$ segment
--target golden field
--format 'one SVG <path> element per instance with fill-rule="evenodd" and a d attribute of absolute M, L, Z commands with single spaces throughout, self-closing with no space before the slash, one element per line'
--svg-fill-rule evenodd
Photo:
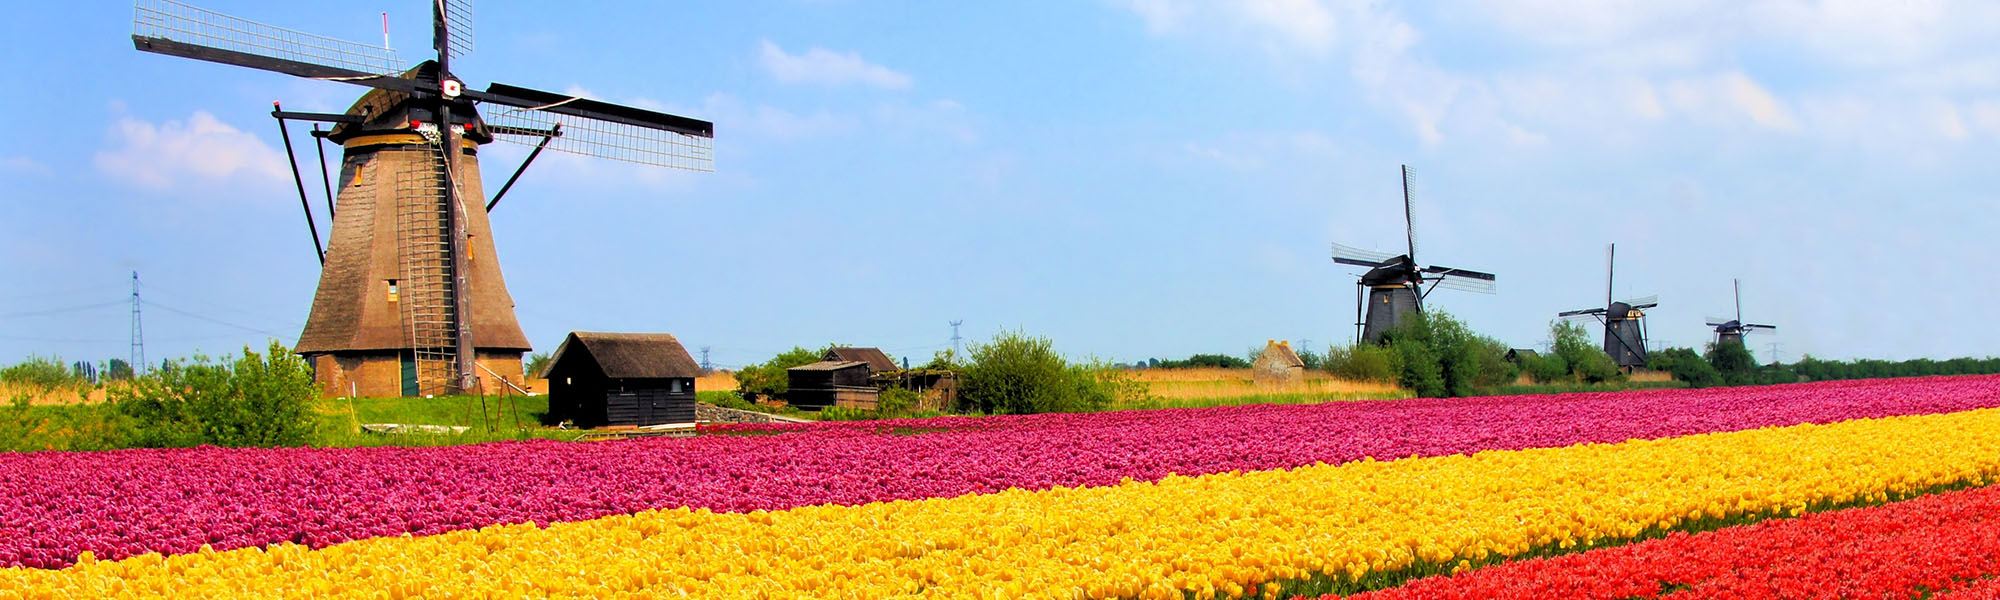
<path fill-rule="evenodd" d="M 1258 383 L 1253 379 L 1251 369 L 1193 368 L 1189 369 L 1150 369 L 1129 371 L 1135 380 L 1146 385 L 1151 395 L 1168 400 L 1225 398 L 1246 396 L 1303 394 L 1316 395 L 1375 395 L 1396 393 L 1399 388 L 1389 383 L 1353 381 L 1336 378 L 1323 372 L 1307 371 L 1299 381 L 1281 384 Z"/>

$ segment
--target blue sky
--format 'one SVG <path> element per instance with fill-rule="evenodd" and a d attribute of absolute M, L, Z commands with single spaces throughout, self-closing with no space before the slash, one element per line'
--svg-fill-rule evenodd
<path fill-rule="evenodd" d="M 1440 291 L 1430 301 L 1516 347 L 1539 343 L 1554 312 L 1602 304 L 1605 243 L 1619 243 L 1618 296 L 1661 296 L 1648 321 L 1656 342 L 1698 346 L 1710 336 L 1702 318 L 1730 311 L 1730 279 L 1743 278 L 1745 317 L 1781 326 L 1754 344 L 1760 355 L 1889 358 L 1993 355 L 2000 192 L 2000 4 L 1955 2 L 1865 3 L 1808 0 L 1386 3 L 1307 0 L 916 3 L 813 1 L 547 4 L 480 0 L 474 53 L 453 66 L 474 88 L 495 81 L 659 108 L 716 122 L 716 173 L 677 172 L 562 156 L 541 158 L 492 216 L 518 318 L 539 350 L 552 350 L 567 330 L 670 331 L 726 366 L 758 361 L 793 345 L 874 344 L 919 362 L 947 344 L 954 318 L 973 341 L 1010 328 L 1051 337 L 1065 353 L 1114 360 L 1241 352 L 1272 338 L 1342 343 L 1352 336 L 1353 271 L 1328 261 L 1329 242 L 1393 250 L 1402 244 L 1397 165 L 1416 169 L 1420 259 L 1499 274 L 1497 296 Z M 269 102 L 297 110 L 344 110 L 361 89 L 133 51 L 129 4 L 27 3 L 7 21 L 0 111 L 12 116 L 0 147 L 0 361 L 35 354 L 97 360 L 127 355 L 129 271 L 144 279 L 149 359 L 295 340 L 318 276 Z M 388 11 L 393 43 L 412 64 L 427 44 L 425 4 L 408 0 L 296 3 L 207 0 L 202 6 L 257 21 L 373 44 Z M 525 153 L 498 144 L 484 154 L 491 189 Z"/>

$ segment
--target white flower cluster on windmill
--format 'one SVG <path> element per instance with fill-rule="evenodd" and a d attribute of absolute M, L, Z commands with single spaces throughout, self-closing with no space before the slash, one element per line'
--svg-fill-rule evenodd
<path fill-rule="evenodd" d="M 311 313 L 295 351 L 310 358 L 337 361 L 319 370 L 323 386 L 347 391 L 352 384 L 326 378 L 399 372 L 402 395 L 468 392 L 479 389 L 479 373 L 513 358 L 512 374 L 519 374 L 519 355 L 530 349 L 513 313 L 513 303 L 501 277 L 486 214 L 543 149 L 679 169 L 713 171 L 713 125 L 709 121 L 493 82 L 483 90 L 470 89 L 450 70 L 450 60 L 471 51 L 471 0 L 432 0 L 433 59 L 407 68 L 385 44 L 381 47 L 298 32 L 225 15 L 170 0 L 138 0 L 132 40 L 138 50 L 371 87 L 345 114 L 292 113 L 273 105 L 283 133 L 288 118 L 332 124 L 326 131 L 314 126 L 314 137 L 340 145 L 345 153 L 337 181 L 322 172 L 332 226 L 323 252 L 296 160 L 292 169 L 323 271 Z M 479 176 L 478 147 L 496 139 L 535 147 L 489 202 Z"/>

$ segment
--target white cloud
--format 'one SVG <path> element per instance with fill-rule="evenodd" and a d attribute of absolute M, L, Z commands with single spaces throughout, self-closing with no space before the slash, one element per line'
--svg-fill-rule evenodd
<path fill-rule="evenodd" d="M 1336 40 L 1335 19 L 1332 13 L 1317 0 L 1246 0 L 1241 2 L 1224 3 L 1241 11 L 1243 19 L 1254 26 L 1276 33 L 1300 48 L 1321 53 L 1331 50 Z"/>
<path fill-rule="evenodd" d="M 0 156 L 0 172 L 9 172 L 41 175 L 51 173 L 50 168 L 45 164 L 28 157 L 20 156 Z"/>
<path fill-rule="evenodd" d="M 885 89 L 900 90 L 910 88 L 912 81 L 909 75 L 866 61 L 857 53 L 839 53 L 816 47 L 797 55 L 790 54 L 767 39 L 761 42 L 760 60 L 762 65 L 779 83 L 831 85 L 863 84 Z"/>
<path fill-rule="evenodd" d="M 1726 90 L 1727 97 L 1734 106 L 1758 125 L 1768 129 L 1787 132 L 1797 131 L 1799 127 L 1796 120 L 1780 101 L 1756 82 L 1741 72 L 1731 72 L 1723 76 L 1722 82 Z"/>
<path fill-rule="evenodd" d="M 1238 2 L 1206 2 L 1194 0 L 1111 0 L 1112 5 L 1134 13 L 1145 23 L 1149 33 L 1158 36 L 1176 35 L 1194 31 L 1213 31 L 1218 25 L 1245 39 L 1254 41 L 1281 55 L 1300 50 L 1313 55 L 1323 55 L 1335 48 L 1339 37 L 1339 21 L 1334 10 L 1321 0 L 1246 0 Z M 1188 23 L 1200 23 L 1201 27 L 1188 27 Z"/>
<path fill-rule="evenodd" d="M 1114 0 L 1114 4 L 1136 13 L 1146 24 L 1149 32 L 1158 35 L 1178 31 L 1193 10 L 1192 6 L 1181 0 Z"/>
<path fill-rule="evenodd" d="M 288 176 L 288 170 L 278 152 L 256 136 L 224 123 L 206 111 L 197 111 L 185 120 L 169 120 L 157 124 L 129 116 L 120 117 L 111 130 L 112 148 L 96 153 L 95 164 L 100 172 L 145 187 L 165 190 L 186 183 L 210 184 L 234 180 L 264 184 L 280 182 Z"/>

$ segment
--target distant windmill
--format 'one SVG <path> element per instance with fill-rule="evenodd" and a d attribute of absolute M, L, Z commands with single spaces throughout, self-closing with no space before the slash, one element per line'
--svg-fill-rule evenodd
<path fill-rule="evenodd" d="M 1658 305 L 1657 295 L 1623 301 L 1613 301 L 1612 284 L 1615 278 L 1615 243 L 1609 249 L 1606 306 L 1601 308 L 1580 309 L 1559 313 L 1558 317 L 1569 318 L 1593 317 L 1605 326 L 1604 349 L 1621 368 L 1631 369 L 1644 366 L 1647 358 L 1646 333 L 1644 322 L 1644 311 Z"/>
<path fill-rule="evenodd" d="M 1332 248 L 1332 258 L 1338 264 L 1366 267 L 1371 269 L 1359 277 L 1356 299 L 1357 339 L 1366 343 L 1380 343 L 1383 333 L 1396 325 L 1408 314 L 1421 311 L 1423 300 L 1437 287 L 1487 294 L 1494 293 L 1496 278 L 1494 274 L 1442 266 L 1422 266 L 1417 262 L 1411 199 L 1412 172 L 1406 165 L 1402 167 L 1403 203 L 1405 208 L 1407 253 L 1398 255 L 1355 248 L 1335 243 Z"/>
<path fill-rule="evenodd" d="M 169 0 L 138 0 L 133 41 L 138 50 L 371 87 L 344 115 L 274 111 L 282 130 L 285 118 L 333 123 L 320 137 L 344 148 L 337 186 L 338 198 L 313 307 L 295 350 L 312 362 L 322 388 L 371 395 L 427 395 L 482 390 L 480 370 L 499 378 L 522 375 L 520 357 L 530 347 L 514 315 L 514 304 L 502 278 L 487 215 L 500 196 L 486 203 L 479 168 L 479 146 L 498 139 L 535 147 L 514 174 L 516 178 L 543 148 L 645 164 L 702 171 L 713 170 L 711 122 L 498 83 L 471 90 L 450 70 L 450 61 L 470 51 L 471 0 L 431 0 L 434 59 L 406 68 L 390 49 L 305 34 L 224 15 Z M 302 203 L 306 193 L 294 167 Z"/>
<path fill-rule="evenodd" d="M 1777 329 L 1774 325 L 1746 323 L 1742 322 L 1740 280 L 1732 280 L 1735 294 L 1735 319 L 1726 319 L 1722 317 L 1709 317 L 1706 324 L 1715 328 L 1716 338 L 1716 344 L 1733 341 L 1740 344 L 1744 342 L 1744 336 Z"/>

